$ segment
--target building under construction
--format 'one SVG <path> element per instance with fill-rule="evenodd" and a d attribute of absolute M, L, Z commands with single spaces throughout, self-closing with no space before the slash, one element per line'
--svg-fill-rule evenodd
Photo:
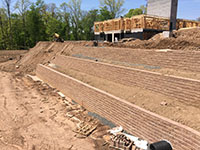
<path fill-rule="evenodd" d="M 118 19 L 114 19 L 101 22 L 95 22 L 94 25 L 95 39 L 97 40 L 114 42 L 116 38 L 117 39 L 119 40 L 123 38 L 134 38 L 139 39 L 146 40 L 150 38 L 156 34 L 164 31 L 168 31 L 172 29 L 176 29 L 194 27 L 200 27 L 200 22 L 196 21 L 187 20 L 181 19 L 176 19 L 177 14 L 177 10 L 178 0 L 149 0 L 148 3 L 147 10 L 147 14 L 149 15 L 142 15 L 134 16 L 131 18 L 124 18 L 122 17 Z M 163 10 L 163 13 L 161 13 L 161 10 Z"/>

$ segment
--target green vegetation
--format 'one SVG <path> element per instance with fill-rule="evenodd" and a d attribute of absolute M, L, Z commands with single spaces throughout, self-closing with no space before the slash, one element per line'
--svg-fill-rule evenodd
<path fill-rule="evenodd" d="M 142 5 L 140 8 L 132 9 L 128 10 L 130 11 L 125 15 L 125 17 L 130 18 L 133 16 L 144 14 L 146 14 L 146 7 Z"/>
<path fill-rule="evenodd" d="M 122 8 L 125 0 L 100 0 L 100 4 L 102 8 L 107 8 L 110 13 L 110 14 L 112 18 L 116 18 L 120 16 L 120 15 L 126 10 Z"/>
<path fill-rule="evenodd" d="M 4 5 L 0 9 L 0 49 L 27 49 L 32 47 L 39 41 L 47 41 L 52 40 L 53 33 L 58 33 L 65 40 L 94 40 L 93 27 L 95 21 L 102 21 L 119 17 L 124 13 L 123 5 L 125 0 L 100 0 L 100 8 L 88 11 L 81 10 L 81 0 L 71 0 L 67 3 L 63 3 L 59 6 L 53 3 L 46 4 L 43 0 L 38 0 L 34 3 L 27 0 L 17 0 L 16 4 L 13 6 L 13 0 L 2 0 Z M 144 10 L 140 10 L 143 8 L 135 9 L 130 10 L 128 14 L 125 15 L 128 17 L 130 17 L 134 15 L 144 13 Z"/>

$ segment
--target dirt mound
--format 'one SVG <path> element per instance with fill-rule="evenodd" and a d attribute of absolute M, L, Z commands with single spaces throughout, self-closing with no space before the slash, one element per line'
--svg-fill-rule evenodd
<path fill-rule="evenodd" d="M 18 62 L 16 66 L 18 66 L 20 71 L 23 72 L 28 72 L 30 73 L 34 71 L 38 63 L 39 64 L 44 64 L 49 63 L 50 60 L 54 59 L 54 57 L 58 54 L 62 54 L 69 55 L 69 53 L 73 48 L 73 47 L 77 45 L 80 46 L 92 46 L 93 42 L 89 41 L 67 41 L 63 43 L 53 42 L 38 42 L 37 44 L 34 48 L 30 49 L 28 53 Z"/>
<path fill-rule="evenodd" d="M 108 46 L 125 47 L 133 48 L 146 49 L 173 49 L 180 50 L 178 49 L 185 50 L 200 50 L 200 28 L 193 28 L 189 29 L 184 29 L 177 31 L 174 32 L 173 35 L 175 37 L 171 38 L 164 38 L 163 39 L 162 34 L 158 34 L 149 40 L 137 40 L 123 43 L 119 43 L 115 44 L 111 43 L 107 44 Z"/>

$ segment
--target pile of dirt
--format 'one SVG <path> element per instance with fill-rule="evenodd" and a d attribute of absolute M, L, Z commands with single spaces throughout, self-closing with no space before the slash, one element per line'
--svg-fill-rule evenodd
<path fill-rule="evenodd" d="M 134 48 L 145 49 L 163 49 L 188 50 L 200 50 L 200 28 L 193 28 L 189 29 L 184 29 L 177 31 L 174 32 L 172 38 L 163 38 L 161 33 L 156 35 L 152 38 L 148 40 L 138 40 L 122 43 L 112 44 L 114 43 L 105 44 L 109 46 L 124 47 Z"/>
<path fill-rule="evenodd" d="M 69 55 L 70 51 L 75 47 L 73 46 L 92 46 L 94 42 L 90 41 L 67 41 L 63 43 L 53 42 L 38 42 L 36 46 L 34 48 L 30 49 L 28 53 L 19 61 L 16 64 L 16 66 L 20 72 L 33 73 L 34 75 L 34 71 L 38 63 L 39 64 L 45 64 L 49 63 L 52 59 L 54 59 L 56 55 L 61 54 Z"/>

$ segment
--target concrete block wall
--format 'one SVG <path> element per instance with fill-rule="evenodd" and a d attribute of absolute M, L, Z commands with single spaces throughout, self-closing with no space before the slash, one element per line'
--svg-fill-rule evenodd
<path fill-rule="evenodd" d="M 169 18 L 171 13 L 172 0 L 148 0 L 147 9 L 147 14 L 150 15 L 154 15 L 158 16 L 167 17 Z"/>
<path fill-rule="evenodd" d="M 172 144 L 175 150 L 200 150 L 200 133 L 192 129 L 170 120 L 155 114 L 139 107 L 124 100 L 98 89 L 93 87 L 73 78 L 47 67 L 39 64 L 36 71 L 36 75 L 44 81 L 48 83 L 52 86 L 57 88 L 66 95 L 77 102 L 84 107 L 90 111 L 98 114 L 113 122 L 117 125 L 123 126 L 125 130 L 132 134 L 148 141 L 153 142 L 163 139 L 169 140 Z"/>
<path fill-rule="evenodd" d="M 132 87 L 136 87 L 135 86 L 147 89 L 152 91 L 157 92 L 166 96 L 174 98 L 182 102 L 191 106 L 199 107 L 200 103 L 200 81 L 198 80 L 189 79 L 185 78 L 166 75 L 163 75 L 159 73 L 153 72 L 137 69 L 119 66 L 98 62 L 72 57 L 61 56 L 57 56 L 55 60 L 53 60 L 53 63 L 63 68 L 64 69 L 72 69 L 105 79 L 125 85 Z"/>

